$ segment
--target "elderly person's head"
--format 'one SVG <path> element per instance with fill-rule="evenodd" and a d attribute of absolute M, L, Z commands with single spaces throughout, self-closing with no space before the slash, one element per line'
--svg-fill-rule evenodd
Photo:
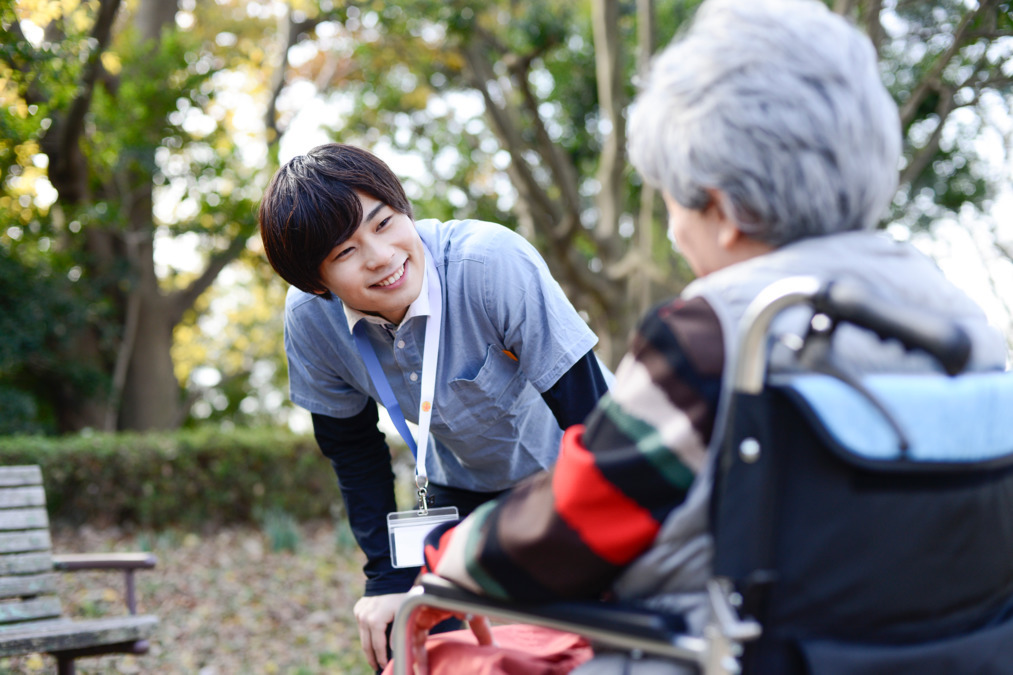
<path fill-rule="evenodd" d="M 673 233 L 697 274 L 705 274 L 736 260 L 694 261 L 687 236 L 703 236 L 699 232 L 680 235 L 677 219 L 723 218 L 755 246 L 745 257 L 807 237 L 874 228 L 896 190 L 900 142 L 897 108 L 880 80 L 875 52 L 867 37 L 815 0 L 706 0 L 688 30 L 655 59 L 645 88 L 636 100 L 629 126 L 631 162 L 648 181 L 662 190 L 670 210 Z"/>

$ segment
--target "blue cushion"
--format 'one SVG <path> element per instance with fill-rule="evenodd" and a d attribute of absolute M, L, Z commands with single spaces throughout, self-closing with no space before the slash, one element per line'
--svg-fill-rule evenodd
<path fill-rule="evenodd" d="M 936 374 L 914 375 L 874 375 L 863 378 L 862 383 L 900 426 L 910 445 L 905 456 L 897 434 L 882 413 L 860 392 L 841 380 L 826 375 L 808 374 L 790 376 L 776 382 L 773 387 L 784 390 L 799 403 L 837 451 L 852 455 L 854 459 L 877 463 L 893 463 L 975 467 L 1013 464 L 1013 372 L 989 372 L 948 377 Z"/>

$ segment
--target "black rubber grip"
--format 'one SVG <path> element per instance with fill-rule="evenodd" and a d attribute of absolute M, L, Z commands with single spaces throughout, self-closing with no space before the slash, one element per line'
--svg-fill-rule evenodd
<path fill-rule="evenodd" d="M 886 302 L 874 296 L 861 286 L 854 283 L 837 281 L 826 284 L 813 300 L 814 310 L 825 314 L 835 321 L 844 321 L 871 330 L 884 339 L 896 339 L 909 349 L 918 349 L 926 352 L 935 358 L 951 376 L 963 371 L 971 355 L 971 341 L 966 332 L 956 323 L 925 311 Z"/>

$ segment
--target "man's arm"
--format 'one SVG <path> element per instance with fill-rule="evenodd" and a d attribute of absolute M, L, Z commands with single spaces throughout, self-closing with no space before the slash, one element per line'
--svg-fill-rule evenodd
<path fill-rule="evenodd" d="M 323 454 L 329 458 L 337 474 L 352 533 L 367 559 L 364 569 L 366 580 L 364 596 L 357 601 L 353 609 L 363 650 L 370 665 L 375 669 L 384 668 L 388 657 L 387 630 L 401 601 L 401 595 L 409 589 L 420 568 L 394 568 L 391 563 L 385 515 L 396 510 L 390 454 L 384 437 L 377 427 L 378 417 L 376 402 L 370 399 L 360 413 L 348 418 L 335 418 L 318 414 L 312 414 L 315 436 Z"/>
<path fill-rule="evenodd" d="M 699 470 L 704 466 L 719 395 L 724 358 L 720 323 L 707 302 L 700 299 L 666 304 L 648 315 L 633 338 L 631 349 L 616 372 L 616 382 L 588 419 L 586 428 L 572 427 L 566 432 L 556 467 L 521 483 L 502 498 L 481 508 L 454 528 L 440 527 L 426 538 L 425 567 L 478 593 L 519 600 L 596 597 L 606 590 L 628 564 L 650 547 L 667 516 L 682 504 Z"/>
<path fill-rule="evenodd" d="M 600 398 L 609 390 L 597 358 L 593 351 L 589 351 L 579 360 L 548 389 L 541 395 L 555 417 L 561 429 L 565 430 L 571 426 L 582 423 L 592 411 Z"/>
<path fill-rule="evenodd" d="M 394 476 L 392 471 L 390 453 L 383 434 L 377 427 L 378 415 L 376 403 L 370 399 L 361 412 L 349 418 L 336 418 L 314 413 L 312 417 L 315 437 L 322 452 L 331 462 L 337 476 L 352 533 L 367 559 L 363 569 L 366 575 L 365 596 L 404 592 L 409 588 L 418 572 L 418 568 L 393 568 L 390 559 L 389 543 L 386 525 L 386 514 L 397 510 L 394 495 Z"/>

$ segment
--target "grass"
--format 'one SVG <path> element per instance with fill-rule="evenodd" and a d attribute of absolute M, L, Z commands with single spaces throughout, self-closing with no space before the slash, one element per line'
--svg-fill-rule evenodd
<path fill-rule="evenodd" d="M 84 658 L 77 662 L 78 675 L 146 673 L 201 675 L 312 675 L 323 674 L 372 675 L 359 646 L 352 608 L 363 588 L 362 557 L 344 524 L 337 528 L 329 523 L 299 524 L 281 514 L 273 514 L 259 527 L 230 528 L 200 535 L 178 531 L 127 533 L 114 529 L 53 530 L 53 548 L 56 553 L 152 550 L 160 561 L 154 570 L 137 572 L 139 612 L 157 615 L 161 620 L 148 654 L 141 656 L 122 655 Z M 122 574 L 111 572 L 82 572 L 60 575 L 60 594 L 65 614 L 77 619 L 124 613 Z M 0 659 L 0 673 L 55 673 L 55 660 L 45 654 Z"/>

